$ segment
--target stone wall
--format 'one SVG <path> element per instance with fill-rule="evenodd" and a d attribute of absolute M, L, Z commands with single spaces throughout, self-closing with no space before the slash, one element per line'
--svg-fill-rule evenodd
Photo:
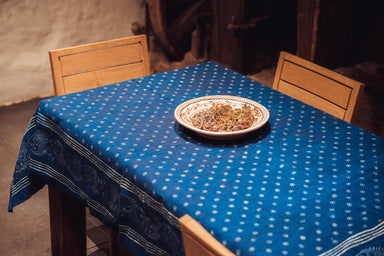
<path fill-rule="evenodd" d="M 63 0 L 59 1 L 41 0 L 0 0 L 0 106 L 7 105 L 40 97 L 48 97 L 53 95 L 53 90 L 48 53 L 49 50 L 133 35 L 131 28 L 133 21 L 145 25 L 145 0 Z"/>

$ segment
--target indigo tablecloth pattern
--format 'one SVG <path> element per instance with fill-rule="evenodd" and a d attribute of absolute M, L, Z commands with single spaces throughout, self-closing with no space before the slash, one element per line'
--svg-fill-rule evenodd
<path fill-rule="evenodd" d="M 9 210 L 30 197 L 45 184 L 49 184 L 86 203 L 92 213 L 108 225 L 119 225 L 119 241 L 136 255 L 184 255 L 178 219 L 187 213 L 200 222 L 214 237 L 237 255 L 384 255 L 384 139 L 369 133 L 284 95 L 214 62 L 201 64 L 41 101 L 29 125 L 23 140 L 12 183 Z M 251 99 L 264 105 L 270 112 L 269 122 L 259 130 L 240 139 L 228 142 L 208 140 L 180 126 L 172 114 L 178 105 L 190 99 L 208 95 L 234 95 Z"/>

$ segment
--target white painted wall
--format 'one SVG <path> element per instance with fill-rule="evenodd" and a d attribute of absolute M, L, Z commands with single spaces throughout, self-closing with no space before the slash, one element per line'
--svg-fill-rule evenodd
<path fill-rule="evenodd" d="M 58 1 L 52 0 L 0 0 L 0 106 L 20 102 L 39 97 L 53 96 L 53 86 L 51 76 L 48 51 L 54 49 L 133 35 L 131 28 L 132 22 L 138 22 L 145 25 L 145 0 L 62 0 Z"/>

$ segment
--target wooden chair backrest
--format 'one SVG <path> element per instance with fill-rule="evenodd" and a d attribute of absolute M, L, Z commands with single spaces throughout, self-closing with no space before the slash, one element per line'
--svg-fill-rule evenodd
<path fill-rule="evenodd" d="M 144 35 L 135 36 L 77 46 L 49 51 L 50 62 L 55 92 L 56 96 L 80 91 L 101 86 L 119 82 L 148 75 L 150 75 L 150 67 L 146 36 Z"/>
<path fill-rule="evenodd" d="M 285 94 L 346 121 L 351 122 L 355 108 L 357 104 L 358 100 L 361 95 L 364 84 L 347 77 L 343 75 L 286 52 L 281 51 L 273 84 L 273 88 Z"/>
<path fill-rule="evenodd" d="M 180 226 L 186 255 L 187 256 L 236 256 L 232 252 L 228 250 L 225 246 L 218 241 L 202 226 L 194 219 L 190 216 L 186 214 L 179 219 Z"/>

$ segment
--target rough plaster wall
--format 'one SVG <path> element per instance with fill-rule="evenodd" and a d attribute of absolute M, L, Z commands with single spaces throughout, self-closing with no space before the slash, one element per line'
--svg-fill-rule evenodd
<path fill-rule="evenodd" d="M 131 28 L 132 22 L 145 23 L 145 17 L 144 0 L 62 0 L 58 1 L 42 0 L 0 0 L 0 106 L 28 100 L 34 98 L 52 96 L 53 90 L 48 53 L 49 50 L 133 35 Z"/>

